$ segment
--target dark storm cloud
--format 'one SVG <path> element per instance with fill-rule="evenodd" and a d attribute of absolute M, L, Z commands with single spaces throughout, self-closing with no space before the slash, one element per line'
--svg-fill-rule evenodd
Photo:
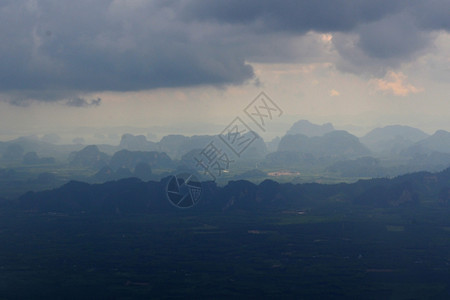
<path fill-rule="evenodd" d="M 395 66 L 404 61 L 412 58 L 429 45 L 430 31 L 450 28 L 448 1 L 395 1 L 389 0 L 358 1 L 354 0 L 286 1 L 251 0 L 245 1 L 150 1 L 102 0 L 96 1 L 40 0 L 18 0 L 0 2 L 0 91 L 8 101 L 21 105 L 30 99 L 49 101 L 64 100 L 68 103 L 86 93 L 106 91 L 135 91 L 166 87 L 240 84 L 254 77 L 253 70 L 246 62 L 310 62 L 322 59 L 327 53 L 311 40 L 305 38 L 301 47 L 293 41 L 311 31 L 336 34 L 333 42 L 339 55 L 335 62 L 342 69 L 354 72 L 373 71 L 374 67 Z"/>
<path fill-rule="evenodd" d="M 427 45 L 430 37 L 424 32 L 418 29 L 414 23 L 414 20 L 408 15 L 403 14 L 393 17 L 388 17 L 374 23 L 362 25 L 358 32 L 360 37 L 358 46 L 359 45 L 362 50 L 370 56 L 378 58 L 401 57 L 407 57 L 411 54 L 419 50 Z"/>
<path fill-rule="evenodd" d="M 242 1 L 234 0 L 226 0 L 211 1 L 204 0 L 200 1 L 189 1 L 184 7 L 183 17 L 187 20 L 197 19 L 222 24 L 232 24 L 251 28 L 256 35 L 264 33 L 284 33 L 296 35 L 311 31 L 322 33 L 337 33 L 333 39 L 333 43 L 340 56 L 334 61 L 339 69 L 355 73 L 367 73 L 380 75 L 390 68 L 396 68 L 402 63 L 422 54 L 428 47 L 433 39 L 432 30 L 450 30 L 450 19 L 448 15 L 450 8 L 450 2 L 445 0 L 419 1 L 396 1 L 388 0 L 370 1 L 348 0 L 339 1 L 331 0 L 302 1 L 294 0 L 277 1 L 265 0 Z M 321 49 L 318 47 L 309 52 L 320 53 Z M 289 43 L 285 43 L 285 50 L 280 53 L 285 53 L 289 47 Z M 276 51 L 269 56 L 276 60 Z M 258 57 L 258 52 L 253 51 L 253 57 Z M 311 47 L 309 43 L 303 47 Z"/>
<path fill-rule="evenodd" d="M 221 45 L 220 40 L 213 40 L 209 38 L 196 37 L 197 32 L 178 21 L 175 9 L 154 2 L 136 1 L 17 1 L 1 4 L 0 9 L 0 51 L 2 59 L 0 66 L 0 91 L 9 95 L 9 102 L 17 104 L 27 99 L 48 100 L 68 99 L 78 92 L 82 93 L 105 91 L 133 91 L 164 87 L 190 86 L 208 84 L 216 85 L 239 84 L 253 76 L 253 69 L 245 63 L 245 57 Z"/>
<path fill-rule="evenodd" d="M 190 1 L 185 5 L 183 15 L 189 19 L 213 20 L 224 23 L 251 24 L 265 31 L 275 31 L 284 30 L 301 33 L 311 30 L 320 31 L 348 31 L 360 24 L 376 20 L 401 10 L 402 6 L 400 2 L 389 0 L 365 1 L 346 0 L 342 1 L 330 0 L 301 1 L 297 0 L 284 0 L 280 1 L 266 0 L 252 0 L 248 1 L 232 0 L 222 0 L 216 1 L 202 0 L 200 1 Z"/>
<path fill-rule="evenodd" d="M 446 0 L 430 0 L 426 1 L 416 1 L 414 6 L 407 10 L 413 16 L 417 23 L 420 27 L 426 30 L 450 30 L 450 20 L 449 16 L 450 12 L 450 1 Z"/>

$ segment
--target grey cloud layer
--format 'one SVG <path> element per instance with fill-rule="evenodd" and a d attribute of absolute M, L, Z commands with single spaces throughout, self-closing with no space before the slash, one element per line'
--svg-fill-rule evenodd
<path fill-rule="evenodd" d="M 243 55 L 234 55 L 216 43 L 211 43 L 207 40 L 195 40 L 191 31 L 176 20 L 172 13 L 151 5 L 133 8 L 124 7 L 109 1 L 39 1 L 37 5 L 31 5 L 32 1 L 24 2 L 18 1 L 1 8 L 1 26 L 2 45 L 0 49 L 4 63 L 0 70 L 1 74 L 0 89 L 4 91 L 13 90 L 42 90 L 46 89 L 90 91 L 115 90 L 122 91 L 146 89 L 167 86 L 186 86 L 200 84 L 238 83 L 252 75 L 251 67 L 245 65 Z"/>
<path fill-rule="evenodd" d="M 446 13 L 450 8 L 448 1 L 390 1 L 384 0 L 362 1 L 267 1 L 143 1 L 109 0 L 89 1 L 47 0 L 9 1 L 3 0 L 0 4 L 0 92 L 10 101 L 19 103 L 24 100 L 31 99 L 54 101 L 63 99 L 76 106 L 81 103 L 69 99 L 83 99 L 82 94 L 103 91 L 134 91 L 165 87 L 240 84 L 254 77 L 253 70 L 246 62 L 281 62 L 322 60 L 329 54 L 305 34 L 311 31 L 336 33 L 333 42 L 339 58 L 334 58 L 338 66 L 345 70 L 354 72 L 373 71 L 374 66 L 395 65 L 412 58 L 429 44 L 431 38 L 430 31 L 450 28 L 450 22 Z M 298 43 L 299 36 L 304 38 Z"/>
<path fill-rule="evenodd" d="M 311 30 L 320 31 L 345 31 L 352 30 L 355 26 L 380 19 L 390 14 L 396 13 L 402 9 L 402 3 L 390 0 L 366 1 L 345 0 L 341 1 L 331 0 L 300 1 L 294 0 L 275 1 L 271 0 L 253 0 L 249 1 L 229 0 L 210 1 L 206 0 L 200 1 L 189 1 L 184 7 L 183 15 L 193 19 L 213 20 L 224 23 L 251 24 L 265 31 L 279 31 L 284 30 L 299 33 Z"/>

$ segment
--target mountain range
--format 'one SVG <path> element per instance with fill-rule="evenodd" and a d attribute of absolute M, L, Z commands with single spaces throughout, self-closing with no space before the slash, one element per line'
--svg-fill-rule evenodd
<path fill-rule="evenodd" d="M 419 129 L 407 126 L 395 125 L 385 126 L 387 127 L 378 128 L 374 129 L 359 139 L 359 140 L 373 151 L 380 153 L 391 153 L 389 154 L 397 153 L 403 149 L 407 148 L 420 141 L 430 136 Z"/>
<path fill-rule="evenodd" d="M 310 122 L 307 120 L 300 120 L 296 122 L 292 125 L 292 126 L 286 133 L 286 135 L 293 135 L 300 134 L 305 135 L 309 137 L 317 136 L 321 136 L 327 133 L 334 131 L 335 129 L 331 123 L 328 123 L 320 125 L 314 124 Z"/>
<path fill-rule="evenodd" d="M 281 181 L 291 180 L 295 177 L 301 182 L 320 180 L 327 182 L 354 181 L 360 178 L 389 177 L 407 173 L 422 171 L 436 172 L 450 167 L 450 132 L 439 130 L 430 135 L 418 129 L 407 126 L 393 125 L 375 129 L 360 138 L 342 130 L 336 130 L 332 124 L 317 125 L 305 120 L 301 120 L 292 125 L 285 135 L 266 143 L 256 132 L 245 133 L 250 137 L 257 136 L 240 156 L 233 155 L 228 169 L 221 173 L 220 184 L 238 178 L 249 179 L 258 182 L 269 178 Z M 41 190 L 45 188 L 54 187 L 71 180 L 77 180 L 96 183 L 136 176 L 143 180 L 158 180 L 163 177 L 177 172 L 198 170 L 198 163 L 193 159 L 201 154 L 207 145 L 213 141 L 220 143 L 220 152 L 229 151 L 228 147 L 217 136 L 199 135 L 189 137 L 181 135 L 167 135 L 157 142 L 148 141 L 144 135 L 124 134 L 119 145 L 54 145 L 49 142 L 58 140 L 49 136 L 44 138 L 24 137 L 0 143 L 0 196 L 16 196 L 28 190 Z M 141 170 L 147 170 L 147 175 Z M 247 178 L 241 176 L 247 174 Z"/>
<path fill-rule="evenodd" d="M 367 180 L 361 180 L 352 184 L 281 184 L 271 180 L 266 180 L 258 185 L 245 180 L 230 181 L 227 185 L 221 187 L 211 181 L 202 183 L 202 194 L 200 203 L 192 209 L 209 210 L 283 210 L 288 209 L 305 210 L 324 205 L 328 205 L 332 208 L 349 205 L 360 205 L 372 207 L 419 206 L 423 205 L 436 207 L 450 205 L 450 168 L 438 173 L 421 172 L 404 175 L 391 179 L 384 178 Z M 160 211 L 168 211 L 176 209 L 170 205 L 166 197 L 166 186 L 170 177 L 161 180 L 144 182 L 136 178 L 125 179 L 99 184 L 89 184 L 81 182 L 72 181 L 56 189 L 40 192 L 29 192 L 19 198 L 14 204 L 22 209 L 46 212 L 58 212 L 71 213 L 78 212 L 113 213 L 138 213 Z"/>

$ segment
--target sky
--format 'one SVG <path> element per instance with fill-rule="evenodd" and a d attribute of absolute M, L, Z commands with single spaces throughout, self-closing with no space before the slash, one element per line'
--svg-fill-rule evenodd
<path fill-rule="evenodd" d="M 328 122 L 359 136 L 376 127 L 399 124 L 417 127 L 431 134 L 438 129 L 450 130 L 450 0 L 408 1 L 378 0 L 319 0 L 315 1 L 221 0 L 158 0 L 154 1 L 134 0 L 1 0 L 0 8 L 0 140 L 7 140 L 22 135 L 39 135 L 56 133 L 69 140 L 77 136 L 90 140 L 115 142 L 125 132 L 145 134 L 156 140 L 168 133 L 195 134 L 217 134 L 237 116 L 243 116 L 243 110 L 262 90 L 282 109 L 283 115 L 274 119 L 266 132 L 260 133 L 266 140 L 282 134 L 297 120 L 306 119 L 319 124 Z"/>

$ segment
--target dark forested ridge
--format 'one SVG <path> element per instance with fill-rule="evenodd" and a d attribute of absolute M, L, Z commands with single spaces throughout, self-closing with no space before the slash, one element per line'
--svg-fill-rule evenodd
<path fill-rule="evenodd" d="M 389 179 L 361 180 L 352 184 L 281 184 L 267 179 L 258 185 L 244 180 L 231 181 L 222 187 L 212 182 L 202 182 L 203 196 L 198 205 L 190 209 L 177 209 L 168 202 L 165 195 L 166 180 L 144 182 L 134 177 L 95 185 L 72 181 L 56 189 L 42 192 L 30 192 L 13 201 L 1 200 L 0 213 L 0 299 L 126 299 L 208 298 L 359 299 L 450 299 L 450 258 L 448 252 L 450 248 L 450 169 L 437 173 L 420 172 Z"/>
<path fill-rule="evenodd" d="M 371 207 L 438 205 L 444 206 L 450 204 L 450 168 L 438 173 L 421 172 L 409 174 L 390 179 L 383 178 L 359 181 L 351 184 L 320 184 L 314 183 L 304 184 L 278 183 L 268 179 L 257 185 L 245 180 L 230 181 L 227 185 L 221 187 L 212 182 L 202 182 L 203 189 L 201 201 L 195 209 L 199 210 L 210 209 L 220 211 L 238 209 L 260 210 L 307 209 L 328 204 L 335 206 L 364 205 Z M 166 178 L 158 182 L 154 181 L 144 182 L 136 178 L 131 178 L 99 184 L 89 184 L 81 182 L 72 181 L 57 189 L 40 192 L 30 192 L 20 197 L 15 203 L 22 209 L 28 210 L 45 211 L 78 212 L 82 211 L 109 212 L 126 212 L 135 213 L 170 210 L 175 209 L 169 205 L 165 195 Z"/>

